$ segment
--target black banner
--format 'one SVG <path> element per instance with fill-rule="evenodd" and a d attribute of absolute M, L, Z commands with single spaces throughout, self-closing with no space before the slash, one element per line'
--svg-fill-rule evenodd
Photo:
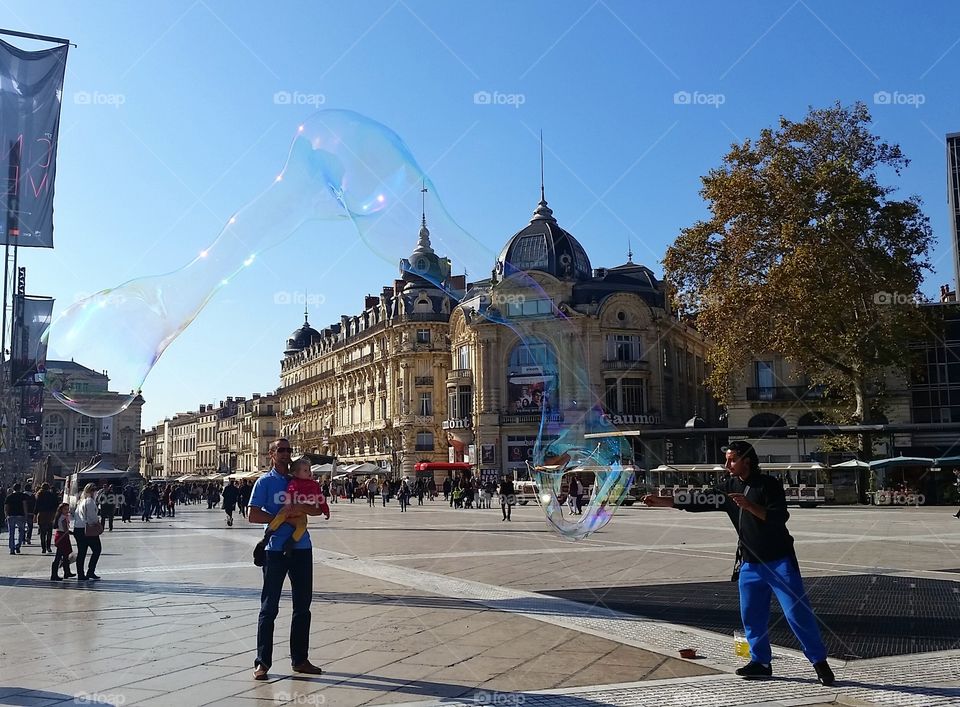
<path fill-rule="evenodd" d="M 11 383 L 16 386 L 25 385 L 33 385 L 41 381 L 38 375 L 44 372 L 46 360 L 46 343 L 41 337 L 52 321 L 52 314 L 54 302 L 53 298 L 24 295 L 15 295 L 13 341 L 11 356 Z"/>
<path fill-rule="evenodd" d="M 53 247 L 53 204 L 56 155 L 63 83 L 68 45 L 37 51 L 25 51 L 0 40 L 0 179 L 5 179 L 0 195 L 0 245 L 8 243 L 26 247 Z"/>

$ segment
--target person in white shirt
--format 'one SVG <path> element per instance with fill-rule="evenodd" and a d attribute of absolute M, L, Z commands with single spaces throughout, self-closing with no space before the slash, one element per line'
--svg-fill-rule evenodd
<path fill-rule="evenodd" d="M 78 581 L 95 580 L 101 579 L 95 572 L 96 566 L 102 550 L 100 537 L 87 535 L 87 525 L 99 525 L 99 520 L 97 506 L 95 499 L 97 489 L 95 483 L 88 483 L 85 487 L 73 515 L 73 533 L 77 543 L 77 568 L 76 572 Z M 88 567 L 84 570 L 84 563 L 88 547 L 92 552 Z"/>

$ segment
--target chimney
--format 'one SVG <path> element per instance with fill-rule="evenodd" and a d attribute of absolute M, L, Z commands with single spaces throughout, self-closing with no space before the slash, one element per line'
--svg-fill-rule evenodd
<path fill-rule="evenodd" d="M 456 290 L 466 290 L 466 275 L 456 275 L 451 277 L 449 281 L 452 288 Z"/>
<path fill-rule="evenodd" d="M 370 295 L 366 295 L 365 300 L 364 309 L 369 309 L 376 308 L 379 304 L 379 298 Z"/>

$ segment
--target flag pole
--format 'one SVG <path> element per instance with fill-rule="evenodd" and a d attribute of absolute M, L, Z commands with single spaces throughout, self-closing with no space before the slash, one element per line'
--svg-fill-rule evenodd
<path fill-rule="evenodd" d="M 30 33 L 21 32 L 13 30 L 9 30 L 0 28 L 0 35 L 5 35 L 37 40 L 61 44 L 66 44 L 75 48 L 78 46 L 68 39 Z"/>

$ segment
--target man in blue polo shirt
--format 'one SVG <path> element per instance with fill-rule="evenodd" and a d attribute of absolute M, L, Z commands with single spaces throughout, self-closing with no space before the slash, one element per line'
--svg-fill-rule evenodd
<path fill-rule="evenodd" d="M 271 535 L 266 547 L 260 610 L 258 624 L 254 679 L 266 681 L 272 661 L 274 625 L 279 609 L 279 601 L 285 578 L 290 577 L 293 608 L 290 643 L 292 667 L 295 672 L 318 675 L 323 671 L 308 660 L 310 626 L 311 620 L 310 605 L 312 597 L 312 545 L 307 531 L 289 553 L 284 553 L 284 544 L 292 535 L 294 528 L 288 521 Z M 250 498 L 248 520 L 252 523 L 269 524 L 284 505 L 292 450 L 288 439 L 278 439 L 270 444 L 269 451 L 274 467 L 256 481 Z M 288 520 L 303 515 L 319 515 L 319 507 L 301 504 L 293 504 Z"/>

